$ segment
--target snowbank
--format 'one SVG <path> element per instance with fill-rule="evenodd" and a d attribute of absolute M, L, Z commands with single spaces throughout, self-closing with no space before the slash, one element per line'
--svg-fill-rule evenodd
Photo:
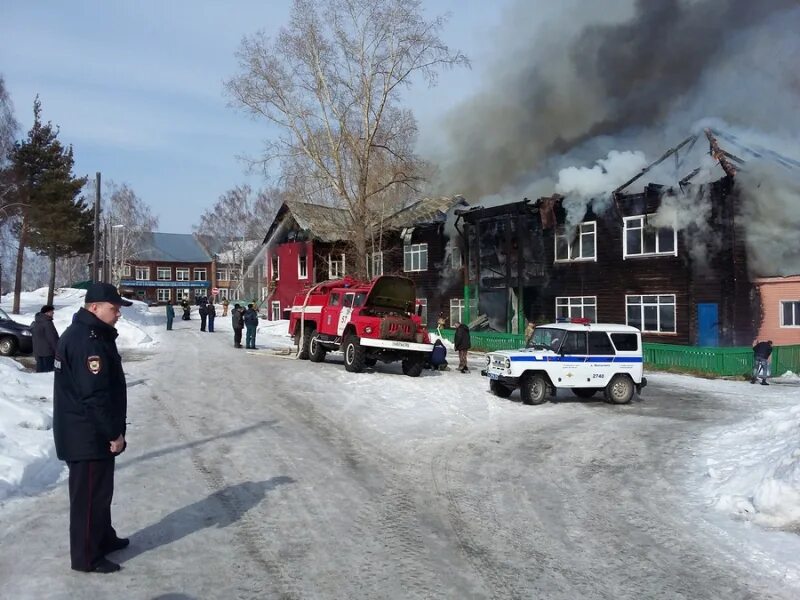
<path fill-rule="evenodd" d="M 62 474 L 65 465 L 56 458 L 52 437 L 52 402 L 53 374 L 27 372 L 21 363 L 9 358 L 0 358 L 0 501 L 15 494 L 32 494 L 55 483 Z M 117 324 L 118 335 L 117 344 L 119 349 L 124 350 L 152 346 L 157 343 L 164 318 L 150 313 L 146 304 L 134 300 L 133 306 L 122 308 L 122 316 Z M 85 290 L 62 288 L 55 293 L 53 304 L 55 308 L 54 323 L 59 333 L 63 333 L 84 301 Z M 30 324 L 47 299 L 47 287 L 21 294 L 20 315 L 9 315 L 18 322 Z M 0 301 L 0 306 L 10 314 L 13 298 L 7 293 Z"/>

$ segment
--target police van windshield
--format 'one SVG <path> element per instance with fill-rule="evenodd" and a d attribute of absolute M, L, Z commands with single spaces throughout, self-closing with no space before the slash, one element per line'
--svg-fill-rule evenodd
<path fill-rule="evenodd" d="M 535 330 L 526 347 L 541 350 L 550 350 L 558 352 L 566 332 L 560 329 L 537 327 Z"/>

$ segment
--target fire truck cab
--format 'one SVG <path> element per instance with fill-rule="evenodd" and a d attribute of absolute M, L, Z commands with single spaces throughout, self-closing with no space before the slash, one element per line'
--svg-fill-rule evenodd
<path fill-rule="evenodd" d="M 420 375 L 432 349 L 428 332 L 417 313 L 414 282 L 406 277 L 386 275 L 365 283 L 351 278 L 325 282 L 295 296 L 291 312 L 289 330 L 299 348 L 298 358 L 321 363 L 328 352 L 343 351 L 345 368 L 352 372 L 360 372 L 378 362 L 402 361 L 403 373 L 413 377 Z"/>

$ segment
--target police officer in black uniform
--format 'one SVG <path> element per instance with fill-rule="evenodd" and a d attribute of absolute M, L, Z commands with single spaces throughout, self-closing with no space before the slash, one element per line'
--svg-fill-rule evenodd
<path fill-rule="evenodd" d="M 119 565 L 105 558 L 106 554 L 127 547 L 130 540 L 118 537 L 111 523 L 111 506 L 113 494 L 115 457 L 125 449 L 127 399 L 125 378 L 115 340 L 118 334 L 114 326 L 119 318 L 121 306 L 128 306 L 132 303 L 121 298 L 114 286 L 107 283 L 95 283 L 87 290 L 84 306 L 74 315 L 73 320 L 60 339 L 56 350 L 54 384 L 53 433 L 58 458 L 67 462 L 69 471 L 70 523 L 70 548 L 72 569 L 87 572 L 109 573 L 120 570 Z"/>

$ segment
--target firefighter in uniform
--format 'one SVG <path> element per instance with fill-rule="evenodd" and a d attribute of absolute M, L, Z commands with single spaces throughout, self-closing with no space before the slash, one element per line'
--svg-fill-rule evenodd
<path fill-rule="evenodd" d="M 118 537 L 111 523 L 111 506 L 114 488 L 115 457 L 125 449 L 127 399 L 125 378 L 115 340 L 118 334 L 114 326 L 119 318 L 121 306 L 128 306 L 132 303 L 121 298 L 113 285 L 106 283 L 94 283 L 87 290 L 84 307 L 80 308 L 59 341 L 55 357 L 53 431 L 57 457 L 67 463 L 69 471 L 71 569 L 87 572 L 109 573 L 120 570 L 120 566 L 104 556 L 128 545 L 129 539 Z"/>

